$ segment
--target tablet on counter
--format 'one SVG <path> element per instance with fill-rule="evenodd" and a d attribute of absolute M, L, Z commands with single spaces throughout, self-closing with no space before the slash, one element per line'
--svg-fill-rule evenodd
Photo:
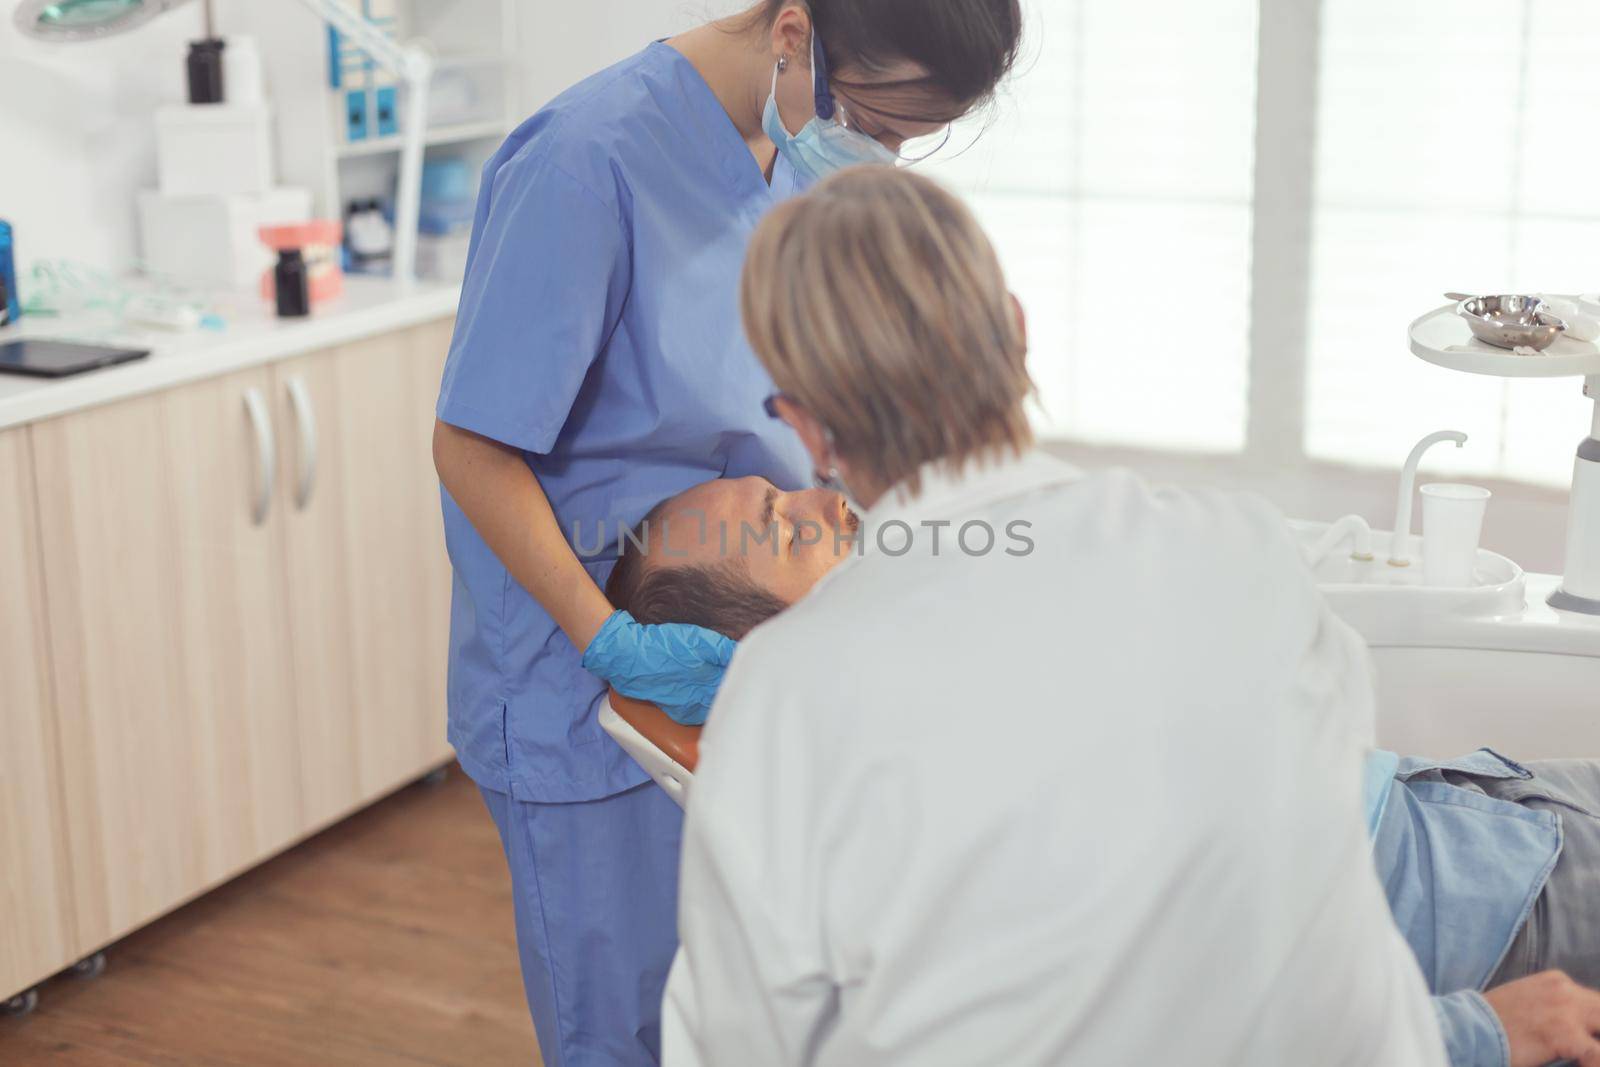
<path fill-rule="evenodd" d="M 58 378 L 146 357 L 149 350 L 124 348 L 41 339 L 19 339 L 0 343 L 0 373 L 5 373 L 47 378 Z"/>

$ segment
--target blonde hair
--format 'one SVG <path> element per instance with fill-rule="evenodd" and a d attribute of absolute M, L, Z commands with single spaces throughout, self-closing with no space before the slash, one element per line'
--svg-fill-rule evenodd
<path fill-rule="evenodd" d="M 1033 441 L 1023 406 L 1034 387 L 1026 369 L 1023 332 L 994 250 L 964 203 L 930 179 L 894 167 L 871 166 L 846 169 L 773 210 L 754 232 L 741 279 L 741 311 L 749 341 L 779 389 L 831 431 L 838 454 L 885 489 L 901 482 L 920 493 L 919 467 L 938 460 L 949 470 L 1004 451 L 1019 452 Z"/>

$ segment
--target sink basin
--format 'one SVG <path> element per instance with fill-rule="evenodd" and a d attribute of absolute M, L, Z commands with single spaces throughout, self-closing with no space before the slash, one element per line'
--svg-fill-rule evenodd
<path fill-rule="evenodd" d="M 1317 583 L 1340 616 L 1370 638 L 1387 633 L 1414 634 L 1427 629 L 1430 621 L 1467 618 L 1489 619 L 1522 615 L 1526 604 L 1526 577 L 1521 567 L 1505 556 L 1480 548 L 1474 570 L 1475 585 L 1463 588 L 1441 588 L 1423 586 L 1420 536 L 1412 535 L 1409 555 L 1414 561 L 1410 567 L 1392 567 L 1386 562 L 1391 533 L 1374 531 L 1377 558 L 1369 561 L 1353 560 L 1346 549 L 1333 551 L 1314 571 Z M 1329 527 L 1329 523 L 1295 522 L 1289 526 L 1304 547 L 1310 548 Z"/>

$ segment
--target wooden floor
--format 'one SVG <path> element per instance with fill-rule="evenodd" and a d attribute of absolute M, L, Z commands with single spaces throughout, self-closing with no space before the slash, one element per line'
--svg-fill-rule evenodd
<path fill-rule="evenodd" d="M 493 824 L 472 783 L 454 768 L 445 784 L 412 786 L 109 948 L 107 971 L 97 979 L 58 978 L 44 986 L 39 1008 L 29 1017 L 0 1019 L 0 1065 L 217 1065 L 523 1065 L 539 1063 L 519 976 L 509 879 Z"/>

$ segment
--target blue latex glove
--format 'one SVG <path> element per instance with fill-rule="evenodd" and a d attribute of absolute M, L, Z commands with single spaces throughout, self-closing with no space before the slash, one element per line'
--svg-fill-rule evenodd
<path fill-rule="evenodd" d="M 617 611 L 608 618 L 584 652 L 581 666 L 602 679 L 623 695 L 655 704 L 677 722 L 687 725 L 703 725 L 737 643 L 711 630 L 687 624 L 646 625 L 637 623 L 627 611 Z"/>

